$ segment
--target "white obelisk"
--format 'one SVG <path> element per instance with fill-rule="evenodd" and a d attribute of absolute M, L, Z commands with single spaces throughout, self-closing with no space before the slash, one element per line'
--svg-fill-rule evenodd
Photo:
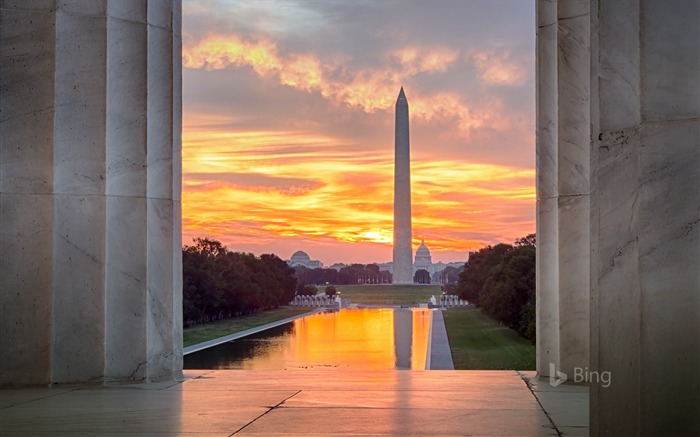
<path fill-rule="evenodd" d="M 409 110 L 407 100 L 402 86 L 396 103 L 395 112 L 395 140 L 394 207 L 393 258 L 393 284 L 413 284 L 412 259 L 412 233 L 411 210 L 410 161 L 409 118 Z"/>

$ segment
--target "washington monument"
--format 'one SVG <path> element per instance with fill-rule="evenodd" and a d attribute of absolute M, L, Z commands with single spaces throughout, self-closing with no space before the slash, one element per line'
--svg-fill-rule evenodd
<path fill-rule="evenodd" d="M 394 189 L 394 219 L 393 242 L 393 284 L 413 284 L 412 263 L 412 236 L 411 201 L 410 170 L 409 114 L 408 103 L 402 86 L 396 103 L 395 112 L 395 156 Z"/>

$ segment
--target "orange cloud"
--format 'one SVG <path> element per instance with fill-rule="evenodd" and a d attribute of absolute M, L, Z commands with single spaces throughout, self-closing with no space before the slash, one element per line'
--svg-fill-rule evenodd
<path fill-rule="evenodd" d="M 344 148 L 333 138 L 316 135 L 305 131 L 224 132 L 193 127 L 183 131 L 183 214 L 184 242 L 195 236 L 209 235 L 220 239 L 231 247 L 298 238 L 314 241 L 368 243 L 391 246 L 393 225 L 393 158 L 390 154 L 358 155 L 349 147 Z M 534 227 L 534 170 L 494 165 L 439 160 L 429 161 L 416 160 L 412 165 L 413 209 L 414 234 L 417 246 L 420 236 L 425 237 L 435 255 L 441 251 L 463 252 L 480 247 L 484 243 L 513 239 L 531 232 Z"/>
<path fill-rule="evenodd" d="M 402 65 L 402 72 L 412 75 L 421 72 L 441 72 L 446 70 L 448 66 L 458 59 L 459 53 L 450 49 L 439 47 L 408 47 L 390 54 L 390 56 L 398 60 Z"/>
<path fill-rule="evenodd" d="M 426 72 L 442 72 L 459 59 L 459 52 L 445 48 L 412 46 L 388 54 L 389 58 L 397 60 L 403 67 L 368 68 L 346 71 L 340 77 L 336 72 L 342 65 L 336 59 L 324 60 L 310 54 L 281 54 L 275 42 L 266 39 L 248 40 L 232 34 L 222 35 L 211 35 L 195 43 L 185 41 L 183 48 L 183 64 L 185 68 L 199 69 L 204 68 L 216 70 L 228 67 L 250 67 L 259 76 L 276 80 L 281 84 L 309 92 L 317 92 L 326 99 L 371 113 L 380 110 L 393 110 L 398 88 L 414 75 Z M 453 120 L 458 130 L 463 133 L 486 126 L 495 130 L 508 129 L 510 122 L 504 115 L 497 101 L 491 101 L 477 108 L 469 105 L 456 93 L 442 92 L 432 95 L 409 94 L 412 118 L 418 121 Z M 481 74 L 482 80 L 510 84 L 524 80 L 518 66 L 507 59 L 484 53 L 473 55 Z"/>
<path fill-rule="evenodd" d="M 225 38 L 216 36 L 207 39 L 205 43 L 201 43 L 191 50 L 183 50 L 183 66 L 187 68 L 206 68 L 212 70 L 223 69 L 230 65 L 243 66 L 250 66 L 259 74 L 264 76 L 274 71 L 279 71 L 282 67 L 282 63 L 276 53 L 276 47 L 273 42 L 265 40 L 254 42 L 244 41 L 233 34 Z"/>
<path fill-rule="evenodd" d="M 472 59 L 474 60 L 481 82 L 488 85 L 506 85 L 510 86 L 517 85 L 521 85 L 526 81 L 528 73 L 526 69 L 519 60 L 514 58 L 510 52 L 498 51 L 491 50 L 478 52 L 472 55 Z"/>

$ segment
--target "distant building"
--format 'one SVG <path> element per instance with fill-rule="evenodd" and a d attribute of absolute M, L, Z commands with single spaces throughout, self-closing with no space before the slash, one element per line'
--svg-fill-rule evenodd
<path fill-rule="evenodd" d="M 432 263 L 432 259 L 429 248 L 425 244 L 423 240 L 422 240 L 421 244 L 416 251 L 415 260 L 413 268 L 413 273 L 421 269 L 428 271 L 432 275 L 443 270 L 448 267 L 452 267 L 459 268 L 464 266 L 465 262 L 454 262 L 446 263 L 440 262 L 436 263 Z"/>
<path fill-rule="evenodd" d="M 433 263 L 431 254 L 429 249 L 423 239 L 420 244 L 415 253 L 414 262 L 412 268 L 412 276 L 420 269 L 426 270 L 432 277 L 443 270 L 448 267 L 453 267 L 459 269 L 465 265 L 465 261 L 445 263 L 441 262 Z M 296 251 L 286 263 L 291 267 L 302 266 L 309 269 L 324 268 L 323 263 L 319 260 L 311 260 L 309 255 L 303 251 Z M 393 275 L 393 262 L 386 262 L 384 263 L 372 263 L 377 265 L 381 271 L 387 271 Z M 347 266 L 351 264 L 335 263 L 326 268 L 338 271 Z M 443 282 L 439 279 L 433 280 L 438 283 Z M 469 252 L 470 256 L 474 252 Z M 437 278 L 441 278 L 438 274 Z"/>
<path fill-rule="evenodd" d="M 433 267 L 432 258 L 429 249 L 425 244 L 423 239 L 420 245 L 416 251 L 414 264 L 413 265 L 413 275 L 417 271 L 421 269 L 425 270 L 432 274 Z"/>
<path fill-rule="evenodd" d="M 393 274 L 393 262 L 386 262 L 384 263 L 376 263 L 379 267 L 381 272 L 382 269 L 383 270 L 387 271 Z"/>
<path fill-rule="evenodd" d="M 433 263 L 431 254 L 429 249 L 425 244 L 423 239 L 416 252 L 413 267 L 413 276 L 418 270 L 422 269 L 425 270 L 432 276 L 448 267 L 453 267 L 458 269 L 463 267 L 466 261 L 445 263 L 441 262 Z M 388 262 L 386 263 L 377 263 L 381 270 L 386 270 L 393 274 L 393 262 Z M 473 254 L 473 252 L 469 252 L 469 256 Z"/>
<path fill-rule="evenodd" d="M 310 269 L 321 268 L 323 267 L 323 263 L 318 260 L 311 260 L 308 254 L 302 251 L 296 251 L 291 257 L 291 259 L 286 261 L 290 267 L 302 266 Z"/>

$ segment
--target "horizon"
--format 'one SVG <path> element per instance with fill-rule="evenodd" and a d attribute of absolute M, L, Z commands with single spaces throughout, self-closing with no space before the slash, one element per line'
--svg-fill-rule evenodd
<path fill-rule="evenodd" d="M 309 256 L 312 261 L 317 260 L 322 263 L 322 268 L 328 268 L 333 265 L 338 264 L 348 265 L 355 264 L 362 264 L 366 265 L 375 264 L 379 265 L 383 264 L 392 263 L 392 260 L 384 261 L 356 262 L 346 262 L 338 261 L 340 262 L 327 263 L 320 259 L 316 258 L 304 250 L 300 249 L 298 250 L 305 253 Z M 449 261 L 441 260 L 433 260 L 433 264 L 444 263 L 442 264 L 461 263 L 466 263 L 466 258 L 464 261 L 460 260 Z M 283 257 L 276 254 L 279 258 L 285 261 L 289 261 L 292 255 L 298 251 L 296 251 L 288 257 Z M 415 259 L 415 252 L 412 254 Z"/>
<path fill-rule="evenodd" d="M 509 243 L 535 231 L 534 70 L 534 5 L 516 0 L 509 2 L 480 2 L 448 3 L 437 9 L 428 2 L 398 3 L 282 2 L 217 1 L 183 3 L 183 244 L 189 245 L 194 237 L 216 238 L 231 250 L 256 254 L 273 253 L 284 259 L 299 249 L 327 265 L 391 261 L 393 224 L 393 133 L 394 104 L 400 88 L 404 87 L 410 111 L 413 224 L 413 254 L 424 236 L 433 258 L 444 262 L 463 262 L 471 251 L 502 242 Z"/>
<path fill-rule="evenodd" d="M 388 263 L 392 263 L 392 260 L 382 261 L 356 261 L 350 262 L 336 261 L 328 263 L 321 259 L 317 258 L 304 249 L 300 248 L 291 253 L 288 257 L 281 254 L 269 252 L 254 253 L 254 255 L 258 256 L 265 254 L 270 254 L 275 255 L 284 261 L 289 261 L 294 254 L 299 251 L 306 253 L 312 261 L 316 260 L 322 262 L 322 268 L 330 268 L 330 266 L 337 264 L 349 265 L 354 264 L 361 264 L 366 265 L 375 264 L 379 265 Z M 467 258 L 463 260 L 445 260 L 443 259 L 433 260 L 433 264 L 444 263 L 442 264 L 462 263 L 466 263 L 470 254 L 467 252 Z M 226 249 L 235 252 L 239 252 L 252 253 L 250 252 L 240 251 L 230 247 L 222 243 Z M 415 257 L 415 249 L 411 252 L 414 259 Z M 427 243 L 426 245 L 430 250 L 430 247 Z M 183 243 L 183 245 L 191 245 Z M 431 251 L 431 259 L 432 257 L 432 249 Z"/>

